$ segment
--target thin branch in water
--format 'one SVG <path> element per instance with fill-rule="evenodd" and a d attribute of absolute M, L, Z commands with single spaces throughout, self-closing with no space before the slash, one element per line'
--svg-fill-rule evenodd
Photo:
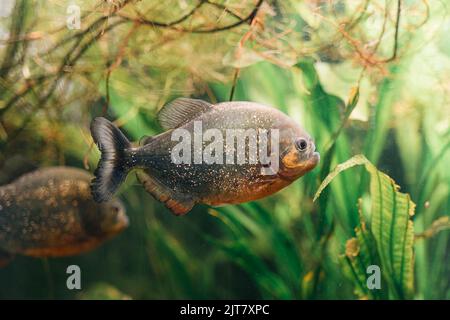
<path fill-rule="evenodd" d="M 251 23 L 256 15 L 264 0 L 259 0 L 255 7 L 247 17 L 229 25 L 214 28 L 210 29 L 199 29 L 187 30 L 184 32 L 199 33 L 213 33 L 232 29 L 244 23 L 250 22 Z"/>
<path fill-rule="evenodd" d="M 235 13 L 225 6 L 225 5 L 210 1 L 211 0 L 205 0 L 207 3 L 220 9 L 224 11 L 224 12 L 233 16 L 236 18 L 241 20 L 242 18 L 242 17 Z"/>
<path fill-rule="evenodd" d="M 203 0 L 201 0 L 197 5 L 186 14 L 179 18 L 173 21 L 169 22 L 161 22 L 149 20 L 145 19 L 138 11 L 139 18 L 138 19 L 134 18 L 124 15 L 119 12 L 116 14 L 124 19 L 145 25 L 150 25 L 156 27 L 172 27 L 183 22 L 193 15 L 204 3 L 207 3 Z"/>
<path fill-rule="evenodd" d="M 394 40 L 393 53 L 391 57 L 381 62 L 390 62 L 396 59 L 397 58 L 398 44 L 399 27 L 400 23 L 401 11 L 401 0 L 398 0 L 397 3 L 397 9 L 396 18 L 395 29 Z"/>
<path fill-rule="evenodd" d="M 140 24 L 136 23 L 135 23 L 127 34 L 123 38 L 113 62 L 108 68 L 107 70 L 105 82 L 106 90 L 106 102 L 102 112 L 103 112 L 103 115 L 106 115 L 110 102 L 110 94 L 109 85 L 110 77 L 114 69 L 115 69 L 121 64 L 123 57 L 125 53 L 125 49 L 127 46 L 130 38 L 133 33 L 139 28 Z"/>
<path fill-rule="evenodd" d="M 105 103 L 102 109 L 102 113 L 104 117 L 107 113 L 110 103 L 110 95 L 109 82 L 112 71 L 111 67 L 110 69 L 109 67 L 106 75 L 105 82 L 106 99 Z"/>
<path fill-rule="evenodd" d="M 171 28 L 181 32 L 192 33 L 213 33 L 232 29 L 241 25 L 245 23 L 253 21 L 253 19 L 256 15 L 264 0 L 259 0 L 253 9 L 246 17 L 242 19 L 238 17 L 235 13 L 229 13 L 240 20 L 228 25 L 207 29 L 197 28 L 199 29 L 188 29 L 172 28 L 186 20 L 196 12 L 203 4 L 207 3 L 216 6 L 222 6 L 211 2 L 202 0 L 189 12 L 185 15 L 178 19 L 168 23 L 150 20 L 148 20 L 142 17 L 137 18 L 130 17 L 125 15 L 118 12 L 117 15 L 129 21 L 140 23 L 144 25 L 148 25 L 156 27 Z M 231 10 L 227 9 L 227 13 Z"/>
<path fill-rule="evenodd" d="M 232 101 L 234 96 L 235 90 L 237 84 L 237 80 L 240 72 L 240 69 L 238 68 L 236 68 L 234 73 L 233 82 L 230 94 L 229 101 Z"/>

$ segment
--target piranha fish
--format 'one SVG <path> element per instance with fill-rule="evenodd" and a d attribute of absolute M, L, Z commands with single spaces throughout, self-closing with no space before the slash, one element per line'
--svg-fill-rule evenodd
<path fill-rule="evenodd" d="M 128 225 L 128 220 L 123 205 L 116 199 L 100 204 L 92 200 L 90 189 L 91 175 L 85 171 L 80 169 L 67 167 L 51 167 L 39 169 L 24 175 L 11 183 L 0 187 L 0 266 L 7 264 L 16 254 L 35 257 L 55 257 L 75 255 L 94 249 L 103 242 L 124 230 Z"/>
<path fill-rule="evenodd" d="M 147 191 L 177 215 L 181 215 L 190 211 L 195 204 L 200 203 L 216 206 L 241 203 L 262 198 L 272 194 L 287 186 L 313 168 L 318 164 L 320 156 L 310 135 L 288 116 L 274 108 L 251 102 L 225 102 L 214 105 L 198 99 L 178 98 L 162 108 L 158 114 L 158 119 L 161 125 L 166 131 L 156 136 L 144 138 L 140 146 L 133 146 L 125 136 L 113 123 L 102 117 L 95 118 L 91 124 L 91 134 L 101 153 L 101 157 L 91 186 L 94 200 L 100 202 L 109 200 L 132 169 L 138 169 L 137 177 Z M 260 148 L 266 140 L 268 149 L 278 151 L 269 155 L 265 151 L 258 150 L 259 160 L 267 156 L 271 162 L 251 161 L 255 148 L 249 141 L 257 141 Z M 237 157 L 239 153 L 244 156 L 244 161 L 228 161 L 230 154 Z M 266 138 L 261 135 L 253 138 L 252 133 L 267 133 Z M 279 164 L 273 171 L 267 170 L 273 164 Z M 240 139 L 236 132 L 240 133 L 244 132 L 244 137 Z M 211 162 L 206 156 L 213 157 L 216 161 Z M 221 158 L 222 151 L 229 152 Z M 249 145 L 241 145 L 244 140 Z M 204 142 L 209 139 L 210 145 Z"/>

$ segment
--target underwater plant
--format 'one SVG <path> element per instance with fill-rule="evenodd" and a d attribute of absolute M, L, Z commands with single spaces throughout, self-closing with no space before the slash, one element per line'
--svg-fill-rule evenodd
<path fill-rule="evenodd" d="M 117 192 L 129 218 L 129 227 L 121 234 L 95 250 L 79 256 L 44 260 L 19 257 L 0 270 L 0 298 L 53 298 L 214 299 L 450 299 L 450 176 L 447 166 L 450 160 L 450 55 L 449 22 L 446 4 L 441 1 L 365 0 L 351 1 L 199 0 L 137 1 L 133 0 L 51 1 L 3 0 L 0 9 L 0 183 L 6 185 L 33 168 L 64 165 L 94 171 L 101 156 L 90 133 L 90 123 L 97 117 L 106 118 L 129 139 L 135 148 L 168 129 L 158 121 L 158 111 L 179 97 L 199 99 L 215 105 L 221 102 L 249 101 L 275 107 L 301 126 L 312 136 L 321 161 L 300 179 L 271 196 L 254 201 L 217 207 L 198 203 L 187 216 L 174 217 L 164 205 L 150 196 L 134 174 L 129 174 Z M 67 265 L 80 265 L 85 289 L 80 295 L 65 288 Z"/>

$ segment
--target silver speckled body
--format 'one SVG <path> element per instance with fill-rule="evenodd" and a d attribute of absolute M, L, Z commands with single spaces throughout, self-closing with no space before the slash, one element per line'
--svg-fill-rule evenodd
<path fill-rule="evenodd" d="M 90 192 L 91 175 L 83 170 L 66 167 L 52 167 L 40 169 L 24 175 L 10 184 L 0 187 L 0 250 L 13 254 L 20 254 L 39 257 L 74 255 L 92 249 L 108 238 L 121 231 L 129 224 L 121 203 L 116 200 L 101 204 L 94 202 Z"/>
<path fill-rule="evenodd" d="M 174 192 L 191 198 L 197 203 L 204 203 L 214 205 L 243 202 L 261 198 L 271 194 L 290 184 L 294 180 L 313 168 L 318 163 L 318 155 L 312 142 L 309 148 L 301 157 L 294 157 L 293 162 L 297 161 L 296 167 L 293 171 L 285 165 L 289 165 L 283 158 L 293 152 L 292 148 L 299 137 L 312 141 L 308 134 L 295 122 L 283 113 L 274 108 L 251 102 L 228 102 L 215 105 L 208 111 L 179 127 L 190 132 L 194 132 L 194 121 L 201 121 L 203 132 L 209 129 L 219 129 L 225 138 L 227 129 L 279 129 L 280 169 L 278 173 L 270 176 L 261 174 L 261 163 L 240 165 L 241 164 L 174 164 L 171 160 L 171 150 L 179 142 L 171 140 L 172 129 L 152 138 L 145 146 L 133 150 L 133 162 L 130 166 L 144 168 L 147 175 L 155 178 Z"/>

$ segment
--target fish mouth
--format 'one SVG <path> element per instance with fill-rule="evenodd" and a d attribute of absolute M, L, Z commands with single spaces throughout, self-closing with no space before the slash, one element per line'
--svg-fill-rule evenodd
<path fill-rule="evenodd" d="M 311 158 L 315 161 L 313 162 L 319 163 L 320 161 L 320 153 L 316 151 L 315 151 L 313 152 L 312 153 Z"/>
<path fill-rule="evenodd" d="M 110 234 L 114 235 L 121 232 L 129 226 L 129 219 L 127 215 L 125 214 L 120 214 L 117 218 L 116 216 L 116 221 L 113 226 L 111 226 L 108 232 Z"/>
<path fill-rule="evenodd" d="M 311 142 L 310 157 L 309 157 L 312 162 L 316 165 L 320 162 L 320 154 L 317 150 L 316 152 L 316 146 L 314 142 Z"/>
<path fill-rule="evenodd" d="M 121 224 L 122 228 L 127 228 L 129 225 L 129 219 L 127 215 L 125 214 L 124 213 L 122 217 L 121 215 Z"/>
<path fill-rule="evenodd" d="M 314 151 L 310 153 L 310 155 L 306 161 L 306 167 L 310 170 L 317 166 L 317 165 L 320 161 L 320 156 L 319 152 L 315 151 Z"/>
<path fill-rule="evenodd" d="M 120 218 L 117 228 L 118 228 L 118 232 L 119 232 L 129 227 L 129 217 L 124 213 L 123 213 Z"/>

